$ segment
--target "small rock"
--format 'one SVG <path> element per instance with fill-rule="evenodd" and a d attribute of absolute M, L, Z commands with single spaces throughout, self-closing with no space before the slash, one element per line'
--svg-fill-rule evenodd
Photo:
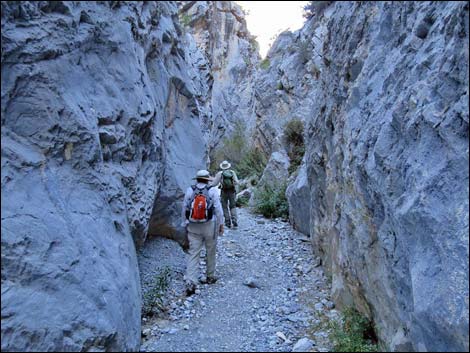
<path fill-rule="evenodd" d="M 304 337 L 298 341 L 297 342 L 294 346 L 292 350 L 292 352 L 307 352 L 311 350 L 314 345 L 315 345 L 313 341 L 309 339 Z"/>
<path fill-rule="evenodd" d="M 288 321 L 295 322 L 307 321 L 308 319 L 305 317 L 295 314 L 291 314 L 286 317 Z"/>
<path fill-rule="evenodd" d="M 323 310 L 323 305 L 320 301 L 320 303 L 316 303 L 314 306 L 314 307 L 316 311 L 320 311 Z"/>
<path fill-rule="evenodd" d="M 277 333 L 276 331 L 276 336 L 283 340 L 284 342 L 288 340 L 284 333 L 279 331 Z"/>
<path fill-rule="evenodd" d="M 256 283 L 254 278 L 250 277 L 248 278 L 247 278 L 243 284 L 251 288 L 259 288 L 259 285 Z"/>
<path fill-rule="evenodd" d="M 149 328 L 147 328 L 143 330 L 142 333 L 143 336 L 149 336 L 151 333 L 151 329 Z"/>
<path fill-rule="evenodd" d="M 189 325 L 184 325 L 183 329 L 185 330 L 189 330 Z"/>

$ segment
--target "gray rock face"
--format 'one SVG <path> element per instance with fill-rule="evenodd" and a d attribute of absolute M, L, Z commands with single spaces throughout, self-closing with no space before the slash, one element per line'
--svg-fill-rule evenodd
<path fill-rule="evenodd" d="M 307 149 L 305 163 L 307 183 L 300 181 L 305 178 L 300 172 L 289 194 L 293 219 L 306 218 L 302 208 L 297 207 L 299 190 L 310 190 L 310 231 L 316 250 L 332 274 L 334 299 L 340 306 L 353 305 L 376 321 L 381 339 L 393 350 L 468 351 L 468 175 L 468 97 L 468 4 L 464 2 L 428 3 L 360 3 L 336 2 L 319 17 L 311 19 L 298 34 L 285 34 L 286 37 L 304 36 L 312 45 L 310 57 L 301 67 L 290 71 L 312 68 L 314 82 L 303 100 L 286 97 L 286 112 L 296 111 L 298 103 L 311 111 L 306 118 Z M 259 102 L 268 108 L 271 97 Z"/>
<path fill-rule="evenodd" d="M 312 58 L 314 46 L 312 40 L 317 39 L 313 36 L 312 23 L 307 23 L 303 29 L 293 33 L 288 31 L 280 34 L 269 51 L 266 58 L 261 62 L 255 84 L 255 100 L 256 128 L 254 134 L 254 145 L 258 146 L 271 159 L 276 154 L 280 153 L 286 156 L 287 165 L 291 163 L 289 156 L 292 148 L 287 140 L 285 131 L 287 124 L 293 120 L 298 120 L 304 124 L 311 117 L 315 103 L 314 94 L 318 88 L 317 82 L 319 73 L 317 65 Z M 290 174 L 287 166 L 282 175 L 276 173 L 276 184 L 281 184 L 290 180 L 288 188 L 290 207 L 301 206 L 296 212 L 291 214 L 291 223 L 300 231 L 309 234 L 309 214 L 310 196 L 307 192 L 305 167 L 298 182 L 292 184 L 299 172 Z M 269 162 L 263 174 L 272 175 L 272 166 Z"/>
<path fill-rule="evenodd" d="M 140 343 L 140 290 L 135 245 L 144 242 L 150 219 L 164 219 L 152 229 L 158 233 L 174 229 L 180 211 L 166 206 L 175 204 L 197 169 L 206 166 L 208 129 L 211 123 L 205 104 L 208 88 L 204 81 L 197 79 L 205 69 L 197 66 L 201 59 L 190 36 L 185 36 L 178 22 L 176 4 L 163 2 L 60 2 L 2 2 L 2 63 L 1 67 L 2 167 L 1 186 L 2 194 L 2 350 L 114 350 L 137 351 Z"/>
<path fill-rule="evenodd" d="M 210 96 L 206 103 L 212 113 L 214 123 L 211 129 L 209 145 L 211 149 L 221 142 L 222 137 L 230 136 L 237 124 L 243 124 L 248 139 L 254 131 L 254 86 L 259 58 L 257 43 L 254 37 L 249 33 L 241 7 L 234 2 L 228 1 L 183 1 L 180 12 L 181 22 L 185 25 L 185 29 L 193 36 L 207 63 L 208 73 L 203 77 L 210 88 L 209 94 Z"/>
<path fill-rule="evenodd" d="M 260 180 L 258 186 L 262 187 L 265 185 L 279 185 L 288 178 L 288 169 L 290 165 L 289 158 L 285 152 L 281 150 L 282 151 L 272 153 Z"/>
<path fill-rule="evenodd" d="M 316 206 L 311 204 L 310 195 L 310 185 L 307 176 L 307 168 L 304 162 L 299 169 L 297 174 L 294 174 L 289 180 L 290 182 L 286 191 L 286 196 L 288 200 L 290 213 L 289 214 L 289 220 L 296 230 L 308 235 L 310 234 L 310 218 L 311 208 Z"/>
<path fill-rule="evenodd" d="M 306 102 L 313 88 L 312 84 L 315 79 L 304 64 L 305 57 L 311 53 L 305 53 L 306 44 L 307 40 L 303 32 L 299 31 L 294 33 L 286 32 L 280 34 L 269 51 L 266 58 L 261 63 L 255 85 L 255 94 L 256 130 L 254 134 L 254 143 L 259 146 L 267 155 L 285 148 L 284 131 L 286 124 L 293 119 L 305 120 L 309 116 L 312 109 L 312 102 Z"/>

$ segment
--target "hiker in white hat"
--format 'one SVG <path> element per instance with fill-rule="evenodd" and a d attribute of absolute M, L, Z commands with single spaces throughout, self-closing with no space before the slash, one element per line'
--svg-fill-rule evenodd
<path fill-rule="evenodd" d="M 199 278 L 199 259 L 203 244 L 205 243 L 206 253 L 206 280 L 202 282 L 211 284 L 216 282 L 215 271 L 216 251 L 217 239 L 218 235 L 223 235 L 224 218 L 219 195 L 216 189 L 208 183 L 213 180 L 207 170 L 199 170 L 196 175 L 196 184 L 188 188 L 185 194 L 183 205 L 183 226 L 187 228 L 189 244 L 189 254 L 185 276 L 186 286 L 186 293 L 188 296 L 194 294 Z"/>
<path fill-rule="evenodd" d="M 238 227 L 238 222 L 236 210 L 236 186 L 238 185 L 239 181 L 235 172 L 236 171 L 231 170 L 231 165 L 228 161 L 224 160 L 220 165 L 221 171 L 218 172 L 212 183 L 212 185 L 216 186 L 220 183 L 222 207 L 224 214 L 225 221 L 225 225 L 230 229 L 233 225 L 233 229 Z"/>

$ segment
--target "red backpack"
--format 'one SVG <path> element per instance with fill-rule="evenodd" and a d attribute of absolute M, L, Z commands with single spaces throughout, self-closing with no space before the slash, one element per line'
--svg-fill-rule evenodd
<path fill-rule="evenodd" d="M 209 195 L 209 190 L 212 186 L 205 185 L 202 189 L 192 185 L 193 193 L 190 201 L 186 211 L 186 217 L 190 222 L 197 223 L 203 223 L 208 221 L 212 219 L 213 211 L 213 204 L 212 200 Z"/>

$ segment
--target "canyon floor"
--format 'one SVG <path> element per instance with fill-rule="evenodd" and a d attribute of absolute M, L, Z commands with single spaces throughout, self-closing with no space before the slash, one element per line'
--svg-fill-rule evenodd
<path fill-rule="evenodd" d="M 139 253 L 139 261 L 143 293 L 149 292 L 157 276 L 163 272 L 169 273 L 169 283 L 162 299 L 161 312 L 151 317 L 142 317 L 142 351 L 328 351 L 332 349 L 328 336 L 327 323 L 339 315 L 329 297 L 330 285 L 317 258 L 313 255 L 311 243 L 308 238 L 292 229 L 290 224 L 279 219 L 269 220 L 253 214 L 246 209 L 239 209 L 239 229 L 226 229 L 224 236 L 218 238 L 217 255 L 217 270 L 218 282 L 211 285 L 201 285 L 194 296 L 185 297 L 183 277 L 185 269 L 186 255 L 180 247 L 170 240 L 159 238 L 151 239 Z M 201 253 L 201 275 L 205 274 L 205 260 Z"/>

